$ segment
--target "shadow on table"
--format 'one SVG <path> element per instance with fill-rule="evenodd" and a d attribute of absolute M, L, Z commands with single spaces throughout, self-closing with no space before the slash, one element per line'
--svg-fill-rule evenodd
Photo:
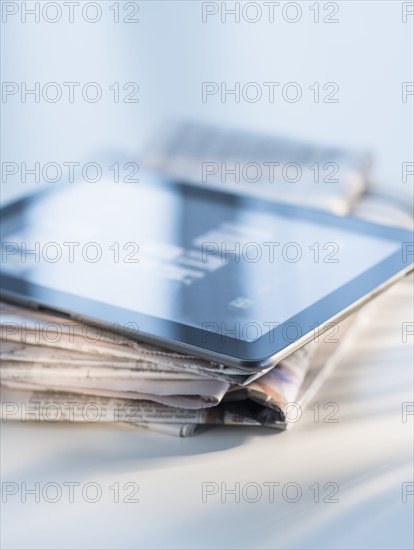
<path fill-rule="evenodd" d="M 260 427 L 216 426 L 193 437 L 185 438 L 175 437 L 130 426 L 115 426 L 107 424 L 94 425 L 66 424 L 29 424 L 13 423 L 13 425 L 2 426 L 2 438 L 4 443 L 13 447 L 17 453 L 31 447 L 36 449 L 25 476 L 40 481 L 43 477 L 49 479 L 63 473 L 67 476 L 81 469 L 83 474 L 88 473 L 98 475 L 103 472 L 108 471 L 108 467 L 123 472 L 151 469 L 155 467 L 165 465 L 165 459 L 172 460 L 176 458 L 184 459 L 201 455 L 221 453 L 241 446 L 254 437 L 277 437 L 285 432 Z"/>

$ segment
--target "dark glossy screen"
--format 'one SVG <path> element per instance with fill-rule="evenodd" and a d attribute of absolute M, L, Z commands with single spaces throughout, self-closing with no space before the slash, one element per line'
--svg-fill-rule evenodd
<path fill-rule="evenodd" d="M 298 211 L 256 204 L 253 200 L 177 185 L 164 185 L 148 179 L 147 183 L 133 184 L 72 184 L 27 203 L 14 227 L 9 228 L 3 239 L 3 270 L 31 283 L 130 310 L 223 334 L 245 341 L 254 341 L 396 252 L 402 244 L 395 241 L 314 220 Z"/>

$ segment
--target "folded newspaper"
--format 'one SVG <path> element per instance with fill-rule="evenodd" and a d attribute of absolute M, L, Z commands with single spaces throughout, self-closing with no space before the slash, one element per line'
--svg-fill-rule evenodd
<path fill-rule="evenodd" d="M 170 121 L 164 123 L 156 132 L 151 142 L 142 155 L 141 162 L 146 168 L 162 172 L 177 179 L 189 181 L 193 184 L 263 199 L 327 209 L 339 215 L 349 214 L 366 189 L 371 160 L 369 155 L 336 147 L 308 143 L 282 137 L 257 134 L 245 130 L 217 127 L 204 123 L 189 121 Z"/>
<path fill-rule="evenodd" d="M 1 352 L 2 420 L 92 422 L 113 422 L 143 427 L 175 435 L 188 436 L 207 425 L 221 424 L 242 425 L 260 425 L 284 430 L 294 423 L 327 375 L 352 342 L 358 330 L 354 318 L 347 319 L 339 325 L 334 342 L 329 338 L 317 339 L 291 355 L 260 378 L 195 357 L 167 351 L 109 331 L 93 326 L 94 334 L 81 323 L 3 302 L 0 306 L 2 347 Z M 190 180 L 200 180 L 201 158 L 219 162 L 223 159 L 257 162 L 293 159 L 303 166 L 317 154 L 319 161 L 339 160 L 347 168 L 338 185 L 322 186 L 313 194 L 314 187 L 308 181 L 299 193 L 287 191 L 282 197 L 291 202 L 310 202 L 333 211 L 350 212 L 365 189 L 365 163 L 361 158 L 337 150 L 314 148 L 286 141 L 216 129 L 202 125 L 176 124 L 163 133 L 163 139 L 148 151 L 143 163 L 148 167 Z M 264 186 L 254 186 L 256 195 L 281 200 L 281 188 Z M 357 204 L 363 216 L 372 214 L 368 198 Z M 246 187 L 238 183 L 233 191 L 246 193 Z M 360 206 L 366 201 L 368 208 Z"/>
<path fill-rule="evenodd" d="M 328 363 L 327 359 L 340 349 L 336 342 L 344 340 L 349 320 L 340 325 L 333 343 L 327 337 L 320 343 L 312 342 L 294 353 L 261 378 L 243 386 L 238 383 L 238 375 L 232 383 L 229 374 L 220 375 L 218 370 L 211 376 L 215 365 L 203 360 L 165 351 L 124 337 L 116 345 L 111 341 L 109 333 L 97 330 L 92 343 L 81 336 L 84 326 L 80 323 L 72 322 L 40 312 L 5 303 L 0 303 L 2 350 L 1 348 L 2 417 L 8 419 L 44 421 L 110 421 L 137 424 L 176 424 L 180 434 L 191 434 L 197 426 L 208 424 L 254 424 L 283 429 L 297 418 L 309 389 Z"/>

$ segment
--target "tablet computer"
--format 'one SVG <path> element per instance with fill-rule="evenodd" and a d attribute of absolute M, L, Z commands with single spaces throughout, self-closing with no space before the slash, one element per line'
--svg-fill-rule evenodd
<path fill-rule="evenodd" d="M 324 333 L 327 340 L 334 342 L 337 322 L 412 269 L 413 234 L 403 229 L 382 226 L 347 217 L 339 217 L 317 210 L 278 204 L 166 180 L 156 175 L 141 175 L 139 183 L 72 183 L 50 189 L 11 204 L 2 210 L 2 295 L 25 305 L 118 331 L 139 340 L 250 372 L 258 372 L 275 364 L 301 346 Z"/>

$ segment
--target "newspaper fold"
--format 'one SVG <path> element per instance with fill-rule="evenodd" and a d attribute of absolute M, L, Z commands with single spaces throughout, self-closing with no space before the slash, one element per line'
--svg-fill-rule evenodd
<path fill-rule="evenodd" d="M 40 407 L 38 420 L 48 421 L 48 417 L 41 414 L 41 409 L 58 405 L 61 410 L 58 420 L 87 421 L 76 407 L 89 405 L 99 406 L 99 420 L 123 422 L 138 424 L 220 424 L 263 425 L 281 429 L 286 427 L 289 406 L 297 407 L 297 400 L 307 375 L 308 369 L 322 344 L 312 342 L 287 358 L 260 379 L 244 387 L 213 379 L 185 370 L 180 371 L 175 357 L 171 370 L 164 356 L 163 365 L 128 358 L 123 361 L 118 357 L 105 356 L 102 352 L 96 356 L 53 346 L 60 345 L 59 339 L 43 347 L 37 337 L 44 326 L 44 315 L 15 306 L 4 304 L 0 309 L 10 313 L 2 317 L 1 380 L 4 392 L 9 395 L 11 390 L 17 391 L 15 402 L 22 395 L 18 410 L 22 412 L 26 406 Z M 30 330 L 27 334 L 23 328 L 12 331 L 12 341 L 8 340 L 11 326 L 10 315 L 12 309 L 14 313 L 13 319 L 31 320 Z M 2 412 L 8 418 L 14 418 L 14 407 L 6 400 L 8 404 Z M 30 337 L 31 344 L 25 343 L 26 336 Z M 331 352 L 338 346 L 330 344 Z M 116 406 L 118 417 L 113 417 Z M 22 341 L 17 342 L 17 333 Z M 73 418 L 68 416 L 72 410 Z M 83 328 L 79 323 L 78 330 Z"/>
<path fill-rule="evenodd" d="M 217 363 L 207 361 L 193 356 L 170 351 L 138 341 L 119 332 L 112 332 L 95 325 L 86 325 L 73 319 L 66 319 L 49 314 L 42 311 L 38 311 L 3 302 L 0 306 L 1 310 L 1 340 L 11 343 L 34 345 L 71 352 L 72 355 L 80 353 L 97 358 L 109 358 L 113 361 L 129 362 L 131 369 L 135 365 L 145 363 L 154 365 L 150 368 L 161 370 L 166 367 L 170 370 L 182 371 L 223 381 L 240 384 L 248 383 L 252 375 Z"/>

